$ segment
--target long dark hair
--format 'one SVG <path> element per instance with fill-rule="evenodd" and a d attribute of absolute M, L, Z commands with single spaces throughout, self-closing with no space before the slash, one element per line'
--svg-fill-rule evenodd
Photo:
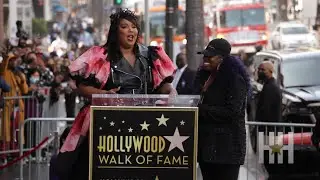
<path fill-rule="evenodd" d="M 136 26 L 138 30 L 138 35 L 141 32 L 138 18 L 134 13 L 134 12 L 127 9 L 122 10 L 122 8 L 119 12 L 115 13 L 110 16 L 111 24 L 109 30 L 108 39 L 105 45 L 102 46 L 105 48 L 105 53 L 109 54 L 108 55 L 108 59 L 112 61 L 116 61 L 120 60 L 123 56 L 120 50 L 119 38 L 118 35 L 119 25 L 121 20 L 124 19 L 128 20 Z M 136 55 L 139 55 L 139 49 L 138 44 L 136 41 L 134 51 Z"/>
<path fill-rule="evenodd" d="M 246 68 L 243 62 L 239 57 L 229 55 L 223 58 L 223 62 L 221 64 L 219 68 L 219 74 L 223 76 L 223 78 L 227 81 L 229 80 L 236 74 L 240 75 L 244 80 L 246 84 L 248 92 L 248 97 L 252 96 L 251 95 L 251 89 L 250 78 L 246 70 Z"/>
<path fill-rule="evenodd" d="M 40 70 L 36 68 L 31 68 L 33 69 L 29 69 L 26 76 L 27 78 L 27 84 L 30 85 L 30 78 L 34 73 L 38 72 L 40 77 L 41 77 L 41 71 Z"/>

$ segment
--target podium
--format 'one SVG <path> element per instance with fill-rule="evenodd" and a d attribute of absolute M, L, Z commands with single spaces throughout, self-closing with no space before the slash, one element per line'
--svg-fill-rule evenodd
<path fill-rule="evenodd" d="M 107 95 L 93 95 L 92 99 L 90 133 L 89 180 L 192 180 L 196 180 L 198 122 L 198 110 L 197 105 L 201 96 L 179 96 L 171 97 L 168 95 L 133 95 L 109 94 Z"/>

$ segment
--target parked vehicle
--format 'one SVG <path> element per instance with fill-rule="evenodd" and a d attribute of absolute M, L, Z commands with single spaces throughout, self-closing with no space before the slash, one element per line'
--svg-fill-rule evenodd
<path fill-rule="evenodd" d="M 282 89 L 282 122 L 287 123 L 296 123 L 313 124 L 320 119 L 320 51 L 308 49 L 296 49 L 277 51 L 266 51 L 257 53 L 254 60 L 254 66 L 257 68 L 263 61 L 268 60 L 274 63 L 275 70 L 274 75 Z M 265 165 L 269 173 L 270 174 L 287 173 L 292 174 L 303 173 L 315 173 L 320 171 L 320 154 L 312 144 L 310 140 L 311 134 L 311 128 L 284 128 L 280 131 L 285 134 L 281 137 L 285 143 L 281 144 L 285 146 L 288 142 L 288 132 L 294 132 L 294 164 L 267 164 L 265 160 Z M 251 127 L 250 132 L 251 143 L 255 153 L 257 149 L 257 130 L 252 128 Z M 258 82 L 255 81 L 253 86 L 254 98 L 252 104 L 256 105 L 259 93 L 262 89 Z M 283 162 L 287 161 L 288 157 L 284 157 Z"/>
<path fill-rule="evenodd" d="M 231 53 L 236 55 L 240 50 L 244 50 L 247 53 L 255 53 L 257 46 L 267 47 L 268 39 L 268 30 L 266 18 L 265 4 L 263 0 L 248 1 L 231 0 L 227 1 L 218 1 L 214 10 L 215 14 L 215 18 L 213 31 L 217 38 L 225 38 L 232 44 L 232 48 Z"/>
<path fill-rule="evenodd" d="M 297 22 L 285 22 L 279 24 L 272 33 L 271 38 L 271 43 L 272 49 L 276 49 L 278 50 L 291 48 L 306 47 L 318 47 L 318 42 L 316 37 L 314 33 L 308 29 L 308 27 L 301 23 Z"/>

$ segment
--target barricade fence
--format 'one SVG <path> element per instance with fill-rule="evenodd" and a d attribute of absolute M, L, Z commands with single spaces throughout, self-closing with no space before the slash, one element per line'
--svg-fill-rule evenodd
<path fill-rule="evenodd" d="M 284 175 L 284 173 L 295 174 L 295 175 L 300 174 L 316 173 L 314 174 L 320 173 L 320 168 L 319 163 L 315 163 L 313 167 L 305 165 L 309 163 L 314 162 L 313 155 L 320 157 L 318 151 L 312 143 L 311 138 L 315 124 L 280 123 L 258 122 L 246 122 L 247 136 L 247 146 L 245 166 L 247 169 L 247 177 L 251 177 L 251 179 L 267 179 L 269 175 L 275 176 Z M 298 173 L 297 169 L 302 170 Z"/>
<path fill-rule="evenodd" d="M 57 154 L 60 147 L 59 140 L 59 138 L 62 133 L 67 126 L 67 122 L 71 122 L 74 121 L 74 118 L 29 118 L 24 121 L 24 122 L 20 124 L 20 130 L 19 139 L 23 139 L 24 134 L 22 133 L 22 129 L 23 129 L 29 124 L 35 123 L 40 125 L 40 129 L 37 131 L 43 132 L 47 132 L 47 135 L 43 137 L 38 137 L 37 135 L 36 142 L 37 142 L 35 146 L 36 146 L 40 144 L 45 140 L 47 139 L 47 141 L 35 151 L 36 162 L 39 163 L 45 161 L 43 162 L 49 163 L 50 161 L 51 156 Z M 25 151 L 30 151 L 30 149 L 26 148 L 24 148 L 24 146 L 23 141 L 19 141 L 19 157 L 23 157 Z M 20 161 L 19 166 L 20 164 L 20 180 L 24 179 L 23 178 L 23 166 L 25 162 L 24 161 Z M 29 160 L 28 163 L 30 167 L 31 165 L 31 156 L 29 156 Z M 45 156 L 45 159 L 40 158 Z M 34 150 L 35 147 L 30 148 Z M 44 131 L 43 128 L 47 128 Z M 50 130 L 50 131 L 46 131 L 46 130 Z M 51 127 L 56 127 L 54 128 Z"/>
<path fill-rule="evenodd" d="M 286 169 L 281 165 L 299 165 L 303 159 L 308 162 L 315 161 L 308 155 L 302 158 L 296 156 L 303 154 L 304 149 L 308 150 L 307 153 L 310 151 L 316 151 L 311 142 L 311 137 L 314 124 L 275 123 L 255 122 L 246 122 L 247 136 L 247 145 L 246 160 L 244 165 L 247 175 L 247 179 L 265 179 L 270 170 L 274 170 L 273 166 L 277 167 L 282 166 L 281 170 Z M 19 161 L 20 169 L 20 179 L 22 179 L 24 174 L 23 169 L 25 163 L 31 166 L 31 158 L 34 157 L 37 163 L 46 162 L 44 163 L 49 163 L 51 156 L 57 153 L 59 148 L 59 138 L 66 126 L 66 122 L 70 122 L 74 120 L 74 118 L 29 118 L 20 123 L 18 140 L 19 144 L 19 150 L 14 152 L 19 152 L 19 157 L 25 160 Z M 23 131 L 32 124 L 35 124 L 40 134 L 32 134 L 26 137 L 24 137 Z M 31 141 L 29 138 L 35 138 L 35 143 L 26 144 L 21 139 L 25 138 L 26 142 Z M 33 150 L 37 152 L 30 155 L 24 157 L 25 154 Z"/>
<path fill-rule="evenodd" d="M 18 156 L 19 152 L 18 141 L 19 126 L 25 119 L 34 117 L 35 118 L 42 117 L 44 112 L 44 107 L 45 97 L 33 96 L 21 96 L 17 97 L 4 97 L 3 100 L 4 101 L 1 115 L 0 126 L 0 159 L 3 161 L 9 160 L 13 158 Z M 22 130 L 24 134 L 24 138 L 22 140 L 25 147 L 32 147 L 35 143 L 33 136 L 35 136 L 37 127 L 33 124 L 26 127 Z"/>
<path fill-rule="evenodd" d="M 54 102 L 55 103 L 50 102 L 50 98 L 48 95 L 48 89 L 44 92 L 35 93 L 31 96 L 5 97 L 3 99 L 3 105 L 0 109 L 0 164 L 4 164 L 18 156 L 19 152 L 18 143 L 19 124 L 23 122 L 25 119 L 32 118 L 66 117 L 67 115 L 66 101 L 64 95 L 60 96 L 58 101 Z M 37 142 L 47 136 L 50 132 L 54 132 L 57 127 L 57 122 L 45 123 L 33 122 L 27 124 L 22 130 L 24 135 L 22 140 L 24 145 L 24 148 L 29 149 L 35 146 Z M 81 99 L 77 98 L 74 113 L 78 113 L 77 112 L 83 104 Z M 31 155 L 34 156 L 34 153 Z"/>

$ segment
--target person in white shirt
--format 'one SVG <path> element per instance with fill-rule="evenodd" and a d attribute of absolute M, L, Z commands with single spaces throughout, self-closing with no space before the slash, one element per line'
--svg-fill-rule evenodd
<path fill-rule="evenodd" d="M 177 90 L 178 94 L 184 95 L 188 95 L 193 94 L 193 90 L 192 89 L 193 85 L 193 81 L 195 77 L 195 72 L 188 68 L 187 59 L 185 54 L 183 53 L 179 53 L 176 58 L 176 64 L 178 69 L 177 70 L 175 74 L 174 79 L 172 83 L 173 87 Z"/>

